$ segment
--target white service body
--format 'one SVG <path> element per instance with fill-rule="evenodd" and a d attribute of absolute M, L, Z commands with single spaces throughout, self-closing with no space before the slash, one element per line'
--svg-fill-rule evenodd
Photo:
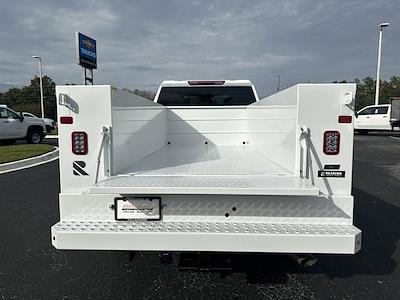
<path fill-rule="evenodd" d="M 59 197 L 60 221 L 51 228 L 52 242 L 57 249 L 172 251 L 266 252 L 283 253 L 331 253 L 354 254 L 361 248 L 361 231 L 353 226 L 352 166 L 353 146 L 353 123 L 338 123 L 338 116 L 354 116 L 355 84 L 300 84 L 259 100 L 250 81 L 225 81 L 224 86 L 247 85 L 253 88 L 257 102 L 244 106 L 164 106 L 156 102 L 161 89 L 167 86 L 191 86 L 186 82 L 167 81 L 162 84 L 153 102 L 110 86 L 57 86 L 58 117 L 72 117 L 73 124 L 63 124 L 59 119 L 60 183 L 61 189 Z M 141 202 L 151 200 L 161 205 L 150 207 L 160 219 L 143 220 L 143 210 L 135 215 L 138 219 L 119 220 L 121 199 L 132 199 L 137 196 Z M 340 132 L 340 152 L 335 155 L 327 155 L 323 152 L 325 131 Z M 72 154 L 72 132 L 85 132 L 87 136 L 87 155 Z"/>

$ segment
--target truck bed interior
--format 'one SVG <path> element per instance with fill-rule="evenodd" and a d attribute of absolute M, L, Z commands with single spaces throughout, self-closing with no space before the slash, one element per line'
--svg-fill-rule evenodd
<path fill-rule="evenodd" d="M 275 106 L 272 101 L 263 100 L 246 106 L 226 107 L 166 107 L 156 103 L 148 102 L 146 107 L 142 105 L 134 106 L 120 104 L 113 107 L 112 166 L 112 177 L 99 182 L 90 188 L 91 193 L 118 193 L 195 194 L 238 194 L 261 195 L 318 195 L 318 189 L 307 180 L 298 176 L 298 170 L 295 165 L 296 153 L 299 149 L 296 133 L 296 101 L 287 105 Z"/>
<path fill-rule="evenodd" d="M 318 189 L 306 180 L 296 176 L 288 170 L 257 152 L 249 146 L 207 146 L 201 145 L 200 147 L 184 146 L 179 147 L 171 146 L 166 146 L 137 162 L 125 169 L 118 175 L 98 183 L 90 189 L 92 193 L 125 193 L 194 194 L 236 194 L 263 195 L 318 195 Z"/>
<path fill-rule="evenodd" d="M 219 146 L 213 145 L 185 146 L 172 146 L 168 145 L 137 162 L 122 172 L 134 175 L 179 175 L 183 176 L 196 175 L 265 175 L 269 174 L 280 175 L 291 175 L 290 171 L 277 163 L 260 154 L 249 146 Z"/>

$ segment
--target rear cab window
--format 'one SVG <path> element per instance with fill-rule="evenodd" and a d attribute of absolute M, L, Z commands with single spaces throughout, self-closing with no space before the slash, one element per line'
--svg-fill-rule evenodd
<path fill-rule="evenodd" d="M 215 86 L 211 87 L 207 86 L 208 87 L 162 87 L 158 99 L 157 103 L 167 106 L 222 106 L 243 105 L 247 105 L 257 101 L 256 100 L 253 90 L 251 86 Z"/>

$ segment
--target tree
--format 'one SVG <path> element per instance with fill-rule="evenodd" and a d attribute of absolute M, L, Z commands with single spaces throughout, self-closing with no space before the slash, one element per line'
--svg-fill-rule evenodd
<path fill-rule="evenodd" d="M 125 88 L 123 90 L 130 92 L 134 94 L 150 100 L 153 101 L 155 96 L 155 93 L 151 91 L 143 90 L 136 89 L 132 90 Z"/>
<path fill-rule="evenodd" d="M 354 80 L 357 85 L 356 100 L 356 110 L 358 110 L 363 107 L 374 103 L 375 91 L 375 80 L 371 77 L 367 77 L 361 80 L 357 79 Z"/>
<path fill-rule="evenodd" d="M 355 83 L 357 84 L 356 103 L 356 111 L 368 105 L 373 105 L 375 102 L 375 93 L 376 81 L 371 77 L 367 77 L 361 80 L 355 78 Z M 379 103 L 384 104 L 389 102 L 390 97 L 400 96 L 400 76 L 392 76 L 389 81 L 381 81 L 380 86 L 380 96 Z"/>
<path fill-rule="evenodd" d="M 374 78 L 369 76 L 362 79 L 356 79 L 353 81 L 357 84 L 356 101 L 356 111 L 366 106 L 375 104 L 375 94 L 376 82 Z M 391 97 L 400 97 L 400 76 L 392 76 L 389 81 L 380 81 L 380 96 L 379 103 L 384 104 L 388 103 Z M 339 82 L 340 83 L 345 83 L 348 81 L 344 80 Z M 332 83 L 337 83 L 339 81 L 335 81 Z"/>
<path fill-rule="evenodd" d="M 52 117 L 54 120 L 56 117 L 56 102 L 55 87 L 56 85 L 50 77 L 44 76 L 42 79 L 43 87 L 44 109 L 46 116 Z M 35 99 L 37 97 L 40 101 L 40 81 L 39 77 L 35 76 L 31 81 L 31 83 L 28 87 L 28 92 L 27 96 L 30 95 L 34 95 Z"/>
<path fill-rule="evenodd" d="M 31 80 L 30 85 L 19 88 L 11 88 L 6 92 L 0 94 L 0 103 L 5 104 L 10 107 L 17 111 L 27 111 L 39 116 L 41 115 L 40 110 L 40 78 L 36 76 Z M 51 118 L 56 119 L 56 107 L 55 84 L 52 79 L 48 76 L 44 76 L 42 79 L 43 83 L 43 88 L 44 106 L 45 116 Z"/>

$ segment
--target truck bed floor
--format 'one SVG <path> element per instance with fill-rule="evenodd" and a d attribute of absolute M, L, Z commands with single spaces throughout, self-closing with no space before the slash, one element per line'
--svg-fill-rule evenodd
<path fill-rule="evenodd" d="M 217 194 L 230 195 L 276 195 L 315 196 L 319 195 L 319 189 L 311 184 L 306 180 L 302 178 L 291 176 L 269 176 L 265 175 L 228 176 L 215 175 L 203 176 L 164 176 L 160 175 L 154 176 L 144 176 L 132 175 L 130 176 L 118 176 L 98 183 L 90 188 L 90 193 L 94 194 L 98 193 L 105 194 L 201 194 L 215 195 Z"/>
<path fill-rule="evenodd" d="M 119 175 L 98 183 L 90 188 L 91 193 L 149 194 L 220 194 L 243 195 L 306 195 L 315 196 L 319 194 L 319 190 L 306 179 L 300 178 L 279 165 L 261 155 L 248 146 L 226 146 L 176 147 L 167 146 L 161 149 L 129 167 Z"/>
<path fill-rule="evenodd" d="M 203 145 L 196 147 L 189 147 L 167 146 L 153 153 L 140 161 L 125 169 L 123 173 L 132 173 L 136 175 L 172 175 L 176 176 L 195 175 L 264 175 L 268 174 L 281 175 L 290 175 L 290 171 L 255 151 L 249 146 L 224 146 Z"/>

